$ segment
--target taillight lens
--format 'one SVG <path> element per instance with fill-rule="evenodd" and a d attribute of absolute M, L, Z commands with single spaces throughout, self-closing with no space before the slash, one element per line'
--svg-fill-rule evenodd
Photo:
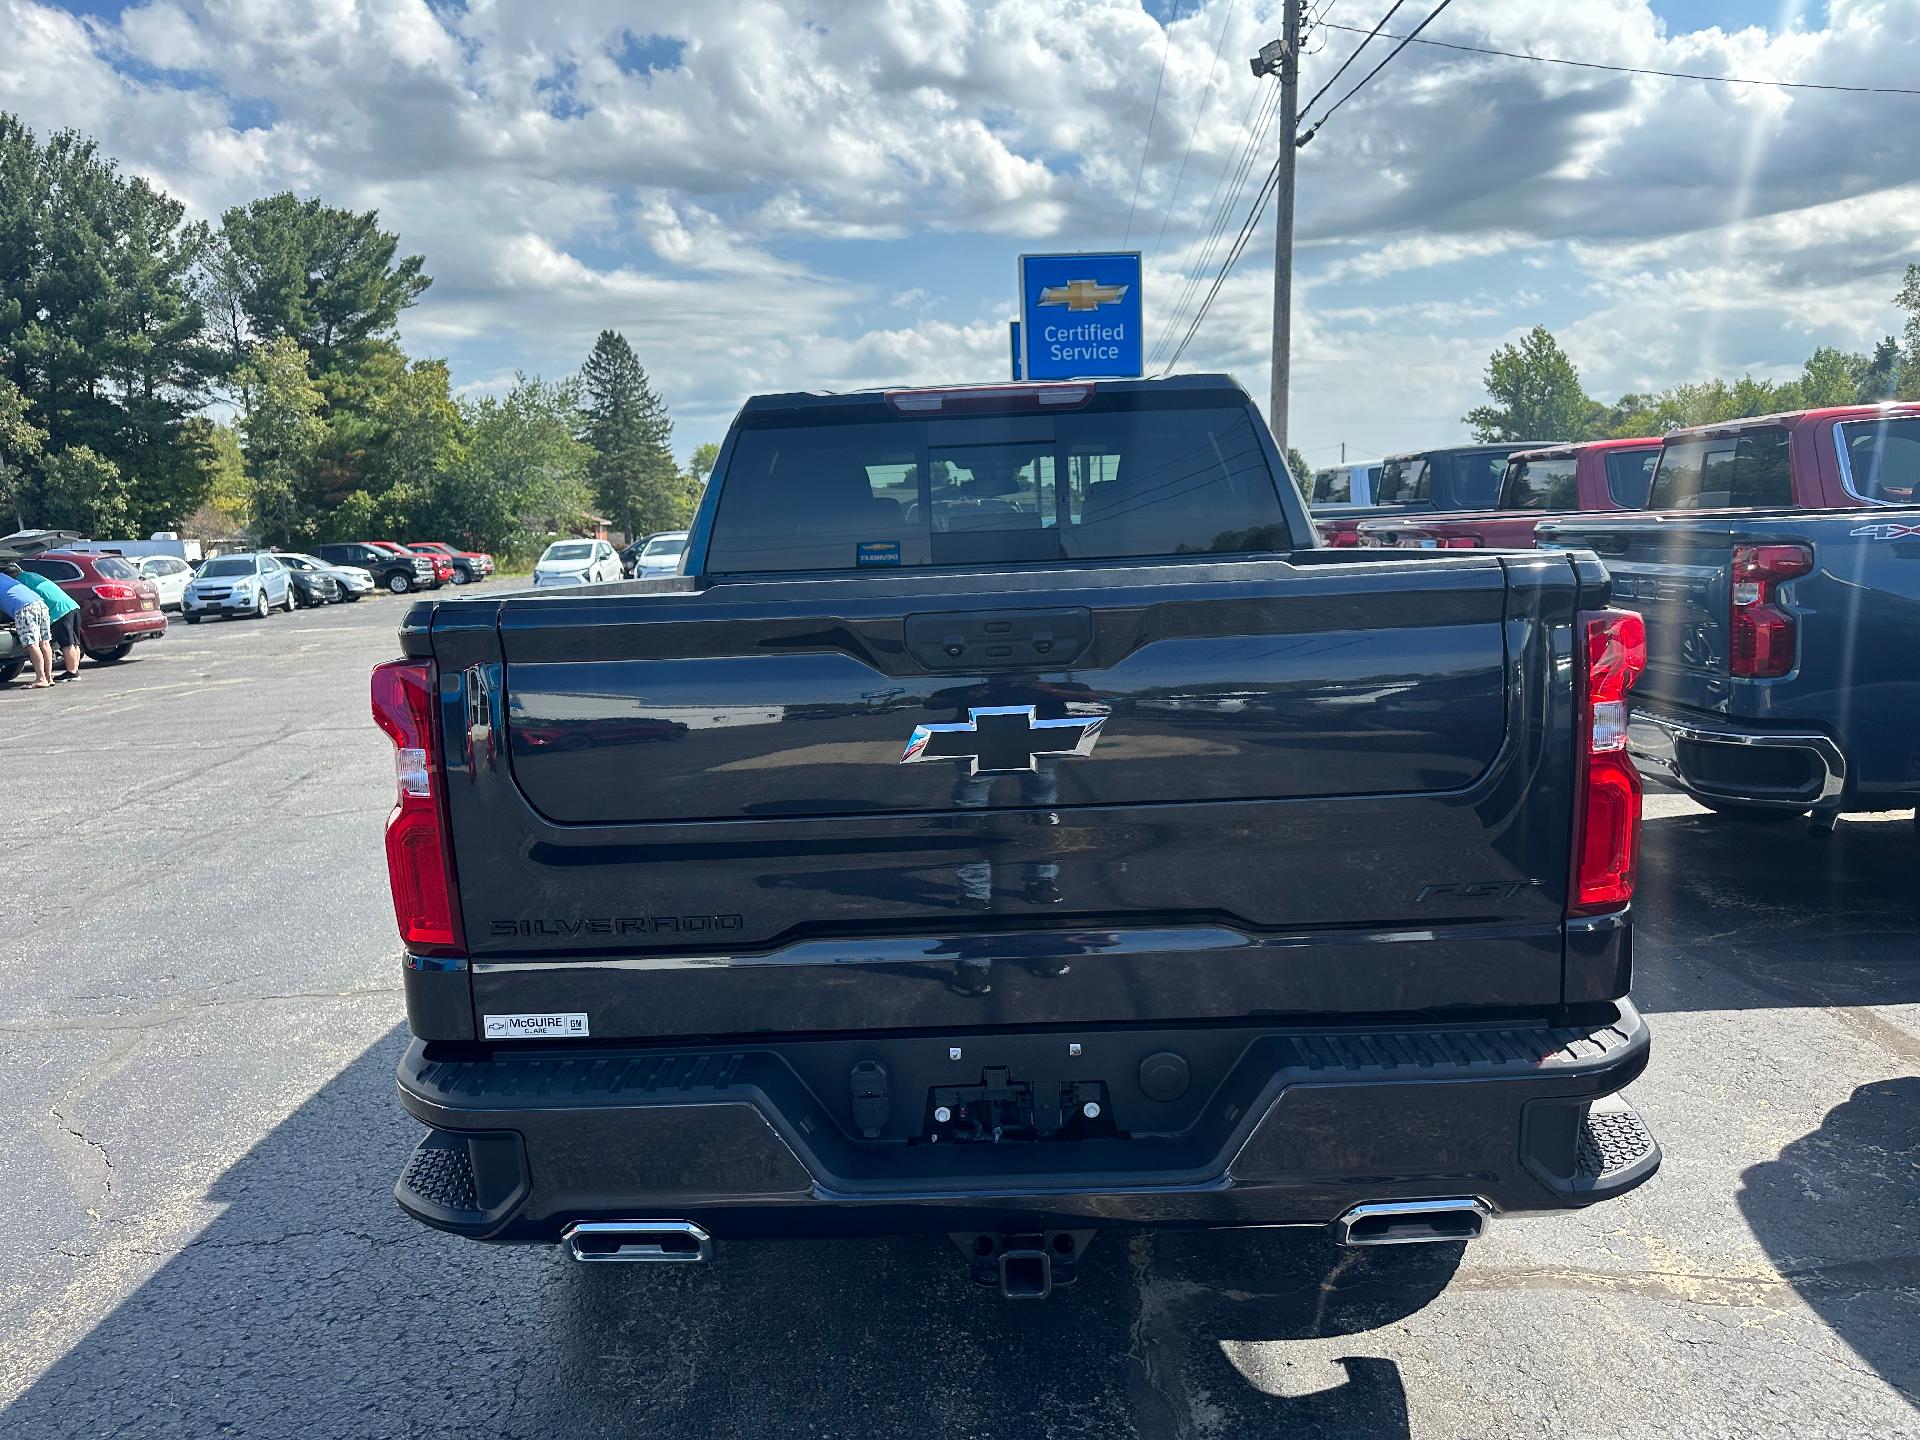
<path fill-rule="evenodd" d="M 1775 603 L 1777 585 L 1812 572 L 1813 556 L 1810 547 L 1798 544 L 1737 545 L 1733 555 L 1730 606 L 1729 672 L 1736 678 L 1774 678 L 1788 674 L 1796 663 L 1797 623 L 1792 613 Z"/>
<path fill-rule="evenodd" d="M 1611 609 L 1580 614 L 1579 622 L 1584 664 L 1580 685 L 1580 740 L 1574 826 L 1574 858 L 1569 914 L 1586 914 L 1617 909 L 1630 902 L 1634 890 L 1642 796 L 1640 777 L 1626 752 L 1627 694 L 1647 663 L 1644 620 L 1634 612 Z"/>
<path fill-rule="evenodd" d="M 106 581 L 94 585 L 94 593 L 97 598 L 105 600 L 139 600 L 140 592 L 133 583 Z"/>
<path fill-rule="evenodd" d="M 455 890 L 442 798 L 437 783 L 443 776 L 436 763 L 435 668 L 431 661 L 393 661 L 375 667 L 371 684 L 373 718 L 395 746 L 397 798 L 385 835 L 391 889 L 400 936 L 411 952 L 433 955 L 464 954 L 465 947 Z"/>

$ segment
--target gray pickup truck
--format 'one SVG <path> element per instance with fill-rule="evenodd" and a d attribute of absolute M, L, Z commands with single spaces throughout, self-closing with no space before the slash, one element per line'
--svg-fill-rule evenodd
<path fill-rule="evenodd" d="M 1889 405 L 1772 415 L 1668 436 L 1656 471 L 1650 512 L 1570 517 L 1539 526 L 1543 546 L 1594 551 L 1613 575 L 1615 603 L 1643 614 L 1648 633 L 1648 668 L 1635 693 L 1628 748 L 1646 774 L 1677 786 L 1711 809 L 1751 820 L 1789 821 L 1808 813 L 1824 829 L 1841 813 L 1906 809 L 1920 801 L 1920 525 L 1920 405 Z"/>
<path fill-rule="evenodd" d="M 416 603 L 373 687 L 374 716 L 395 745 L 400 794 L 386 835 L 413 1040 L 399 1068 L 401 1101 L 428 1129 L 396 1187 L 401 1206 L 424 1223 L 479 1240 L 563 1244 L 581 1261 L 702 1262 L 727 1238 L 946 1232 L 981 1282 L 1026 1299 L 1066 1282 L 1098 1231 L 1139 1226 L 1319 1226 L 1350 1246 L 1469 1239 L 1492 1214 L 1574 1207 L 1621 1194 L 1654 1172 L 1659 1148 L 1619 1093 L 1647 1064 L 1648 1029 L 1628 999 L 1639 779 L 1621 751 L 1626 694 L 1644 654 L 1639 617 L 1608 608 L 1608 577 L 1589 556 L 1338 550 L 1321 547 L 1262 419 L 1230 379 L 1163 380 L 756 397 L 728 432 L 677 577 Z"/>

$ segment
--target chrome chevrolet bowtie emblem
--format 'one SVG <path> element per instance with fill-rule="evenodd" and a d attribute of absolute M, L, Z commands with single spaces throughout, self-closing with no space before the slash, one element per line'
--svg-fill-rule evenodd
<path fill-rule="evenodd" d="M 968 722 L 916 726 L 900 763 L 919 763 L 940 760 L 970 760 L 972 774 L 1036 771 L 1038 756 L 1085 756 L 1092 753 L 1106 719 L 1105 715 L 1038 720 L 1033 705 L 970 708 Z"/>

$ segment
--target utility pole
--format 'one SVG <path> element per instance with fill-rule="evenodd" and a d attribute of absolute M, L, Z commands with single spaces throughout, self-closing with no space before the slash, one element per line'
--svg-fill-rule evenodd
<path fill-rule="evenodd" d="M 1288 441 L 1291 348 L 1291 293 L 1297 145 L 1299 60 L 1302 26 L 1303 0 L 1285 0 L 1282 38 L 1265 46 L 1250 63 L 1256 77 L 1277 73 L 1282 88 L 1279 115 L 1279 145 L 1277 188 L 1277 223 L 1274 264 L 1271 381 L 1269 424 L 1276 444 L 1284 454 Z"/>

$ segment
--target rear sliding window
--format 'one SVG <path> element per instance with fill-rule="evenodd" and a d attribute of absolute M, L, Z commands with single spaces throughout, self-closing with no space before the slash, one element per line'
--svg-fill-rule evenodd
<path fill-rule="evenodd" d="M 1376 485 L 1373 502 L 1382 505 L 1410 504 L 1427 495 L 1429 490 L 1430 466 L 1423 456 L 1385 461 Z"/>
<path fill-rule="evenodd" d="M 1725 436 L 1669 441 L 1663 449 L 1652 484 L 1648 508 L 1655 510 L 1701 510 L 1727 508 L 1782 507 L 1793 504 L 1788 433 L 1784 428 L 1767 427 Z"/>
<path fill-rule="evenodd" d="M 1628 509 L 1644 508 L 1647 503 L 1655 470 L 1661 453 L 1656 447 L 1645 450 L 1609 451 L 1604 458 L 1609 497 L 1615 506 Z"/>
<path fill-rule="evenodd" d="M 742 429 L 736 438 L 721 488 L 707 570 L 724 573 L 986 564 L 1240 553 L 1292 549 L 1291 536 L 1261 444 L 1244 407 L 1087 410 L 1070 414 L 890 419 L 851 424 L 833 420 Z"/>
<path fill-rule="evenodd" d="M 1838 443 L 1847 471 L 1848 488 L 1859 498 L 1879 503 L 1910 504 L 1920 500 L 1920 418 L 1893 419 L 1844 423 L 1836 426 Z"/>
<path fill-rule="evenodd" d="M 1472 509 L 1483 509 L 1496 505 L 1506 468 L 1507 451 L 1458 455 L 1453 457 L 1455 493 L 1458 502 Z M 1428 498 L 1423 489 L 1418 498 Z"/>
<path fill-rule="evenodd" d="M 1312 497 L 1313 503 L 1349 503 L 1351 495 L 1351 471 L 1345 467 L 1323 469 L 1315 473 Z"/>
<path fill-rule="evenodd" d="M 1513 461 L 1508 464 L 1500 508 L 1520 510 L 1573 510 L 1578 508 L 1577 461 L 1573 456 Z"/>

